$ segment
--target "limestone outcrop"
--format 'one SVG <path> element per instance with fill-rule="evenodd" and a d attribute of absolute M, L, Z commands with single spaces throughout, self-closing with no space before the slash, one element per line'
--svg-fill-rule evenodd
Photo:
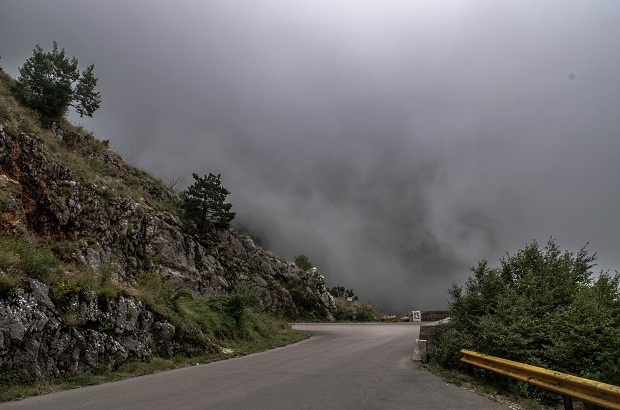
<path fill-rule="evenodd" d="M 141 273 L 149 272 L 170 281 L 175 289 L 185 288 L 200 296 L 227 295 L 240 288 L 250 289 L 257 296 L 255 310 L 284 313 L 288 318 L 311 317 L 329 321 L 334 302 L 325 285 L 324 278 L 314 269 L 303 271 L 290 262 L 256 246 L 250 237 L 232 230 L 212 230 L 207 237 L 196 237 L 189 232 L 178 216 L 177 193 L 161 181 L 128 164 L 102 142 L 88 134 L 56 128 L 44 136 L 28 132 L 8 121 L 0 125 L 0 235 L 9 237 L 24 236 L 54 244 L 58 258 L 128 287 L 135 286 Z M 21 359 L 30 375 L 36 378 L 53 376 L 62 371 L 81 370 L 95 366 L 103 360 L 112 366 L 131 358 L 146 358 L 155 352 L 165 355 L 173 354 L 179 342 L 175 327 L 147 309 L 139 299 L 122 296 L 114 300 L 102 300 L 93 293 L 67 302 L 73 305 L 69 311 L 51 300 L 49 286 L 33 279 L 14 295 L 0 295 L 0 364 Z"/>
<path fill-rule="evenodd" d="M 93 293 L 89 295 L 74 295 L 66 305 L 60 307 L 51 300 L 49 287 L 36 280 L 31 280 L 28 288 L 18 290 L 16 295 L 0 300 L 0 357 L 3 363 L 10 363 L 34 379 L 54 378 L 62 373 L 83 371 L 98 366 L 114 368 L 124 363 L 129 359 L 147 359 L 156 353 L 161 356 L 169 357 L 179 350 L 180 344 L 175 334 L 175 326 L 146 309 L 143 302 L 134 298 L 121 296 L 115 300 L 99 298 Z"/>

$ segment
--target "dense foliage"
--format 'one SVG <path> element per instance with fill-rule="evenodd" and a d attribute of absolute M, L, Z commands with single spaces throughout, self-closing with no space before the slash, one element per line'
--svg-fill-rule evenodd
<path fill-rule="evenodd" d="M 14 90 L 15 96 L 26 105 L 40 113 L 45 122 L 57 121 L 65 115 L 69 106 L 73 106 L 78 114 L 90 116 L 99 108 L 101 102 L 100 95 L 95 89 L 98 80 L 93 73 L 94 65 L 90 65 L 80 74 L 78 67 L 78 60 L 74 57 L 70 58 L 65 55 L 64 49 L 59 50 L 55 41 L 52 52 L 46 52 L 37 44 L 32 55 L 19 70 L 20 74 Z"/>
<path fill-rule="evenodd" d="M 297 267 L 305 271 L 311 269 L 313 266 L 309 259 L 306 255 L 302 254 L 295 256 L 294 262 Z"/>
<path fill-rule="evenodd" d="M 329 292 L 335 299 L 335 303 L 336 305 L 332 312 L 336 321 L 350 322 L 367 322 L 376 321 L 378 315 L 373 306 L 368 303 L 360 303 L 358 298 L 352 289 L 348 289 L 343 286 L 335 286 L 330 288 L 329 287 Z"/>
<path fill-rule="evenodd" d="M 359 300 L 358 295 L 357 297 L 352 289 L 348 289 L 343 286 L 335 286 L 331 288 L 330 287 L 329 292 L 332 296 L 346 299 L 351 301 L 355 301 Z"/>
<path fill-rule="evenodd" d="M 232 204 L 225 203 L 226 197 L 231 193 L 221 185 L 220 175 L 215 175 L 211 173 L 207 176 L 201 177 L 194 173 L 193 177 L 195 181 L 187 190 L 182 193 L 182 202 L 181 206 L 186 220 L 192 223 L 197 230 L 198 234 L 203 234 L 209 231 L 210 227 L 214 226 L 218 228 L 228 228 L 231 221 L 235 218 L 235 213 L 230 211 Z"/>
<path fill-rule="evenodd" d="M 97 273 L 82 266 L 72 266 L 60 260 L 58 255 L 63 253 L 68 243 L 50 244 L 0 236 L 0 300 L 19 297 L 28 288 L 30 278 L 35 278 L 50 286 L 50 296 L 62 325 L 74 328 L 88 326 L 96 331 L 113 334 L 117 324 L 112 320 L 86 323 L 89 319 L 72 304 L 77 299 L 87 298 L 91 295 L 97 295 L 97 303 L 117 299 L 121 296 L 137 298 L 143 301 L 151 311 L 175 325 L 180 336 L 181 349 L 174 357 L 166 359 L 159 358 L 158 346 L 153 345 L 154 355 L 145 363 L 138 359 L 127 362 L 117 369 L 111 370 L 105 361 L 85 372 L 67 373 L 56 379 L 38 383 L 32 380 L 28 373 L 10 361 L 0 362 L 0 402 L 17 399 L 53 390 L 56 383 L 64 384 L 68 387 L 78 387 L 177 367 L 234 355 L 242 355 L 298 341 L 307 336 L 292 331 L 286 321 L 266 312 L 258 312 L 255 308 L 255 296 L 249 289 L 239 288 L 233 294 L 208 297 L 196 296 L 185 288 L 175 289 L 171 282 L 152 272 L 141 272 L 134 288 L 111 281 L 102 265 Z"/>
<path fill-rule="evenodd" d="M 50 286 L 51 297 L 60 313 L 61 320 L 65 325 L 69 319 L 79 320 L 70 324 L 78 326 L 87 320 L 78 314 L 69 303 L 74 295 L 96 294 L 100 299 L 117 299 L 120 295 L 141 299 L 155 312 L 182 330 L 185 353 L 191 353 L 198 348 L 211 349 L 213 344 L 234 346 L 238 341 L 268 343 L 287 327 L 268 313 L 255 311 L 256 297 L 251 290 L 241 287 L 231 294 L 208 297 L 196 296 L 185 288 L 175 289 L 171 282 L 152 272 L 142 272 L 137 279 L 136 288 L 111 281 L 104 265 L 96 272 L 82 266 L 71 265 L 61 261 L 58 256 L 68 244 L 60 242 L 50 245 L 43 242 L 30 243 L 23 239 L 0 236 L 0 299 L 17 296 L 20 289 L 26 289 L 30 278 L 35 278 Z"/>
<path fill-rule="evenodd" d="M 578 253 L 562 252 L 551 238 L 542 249 L 535 241 L 511 256 L 507 254 L 497 268 L 490 268 L 485 260 L 472 268 L 473 274 L 463 287 L 455 285 L 450 289 L 452 322 L 438 328 L 437 342 L 429 352 L 431 360 L 447 368 L 460 368 L 459 350 L 464 348 L 491 355 L 613 384 L 620 386 L 620 276 L 602 273 L 594 279 L 591 270 L 597 257 L 588 254 L 584 247 Z M 485 372 L 486 377 L 493 378 L 508 387 L 524 389 L 529 393 L 533 388 Z"/>
<path fill-rule="evenodd" d="M 339 322 L 372 322 L 377 320 L 377 314 L 373 306 L 368 303 L 350 302 L 342 298 L 335 298 L 336 308 L 332 310 L 335 320 Z"/>

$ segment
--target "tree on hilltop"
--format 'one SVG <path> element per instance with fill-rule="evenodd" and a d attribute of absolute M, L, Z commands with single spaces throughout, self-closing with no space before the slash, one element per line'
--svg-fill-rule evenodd
<path fill-rule="evenodd" d="M 305 271 L 311 269 L 313 266 L 309 259 L 306 255 L 302 254 L 295 256 L 294 262 L 297 267 Z"/>
<path fill-rule="evenodd" d="M 192 175 L 195 181 L 187 190 L 182 193 L 182 200 L 181 205 L 185 218 L 196 226 L 198 233 L 207 233 L 211 225 L 220 228 L 228 228 L 236 213 L 231 212 L 232 204 L 225 203 L 225 198 L 231 193 L 221 185 L 220 174 L 216 175 L 211 173 L 207 176 L 201 177 L 194 173 Z"/>
<path fill-rule="evenodd" d="M 85 115 L 91 117 L 101 104 L 100 93 L 95 91 L 98 79 L 93 74 L 94 64 L 89 65 L 80 75 L 77 57 L 66 57 L 64 49 L 59 50 L 56 42 L 54 42 L 52 52 L 46 52 L 37 44 L 32 55 L 19 70 L 20 74 L 14 89 L 15 96 L 29 107 L 39 112 L 46 123 L 60 120 L 67 112 L 71 105 L 81 117 Z"/>
<path fill-rule="evenodd" d="M 343 286 L 335 286 L 329 289 L 329 293 L 333 296 L 339 298 L 347 299 L 348 301 L 349 297 L 352 301 L 357 301 L 359 300 L 358 296 L 355 295 L 352 289 L 347 289 Z"/>

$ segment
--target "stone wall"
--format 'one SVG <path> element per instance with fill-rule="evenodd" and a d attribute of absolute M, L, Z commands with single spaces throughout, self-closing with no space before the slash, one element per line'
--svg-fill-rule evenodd
<path fill-rule="evenodd" d="M 450 316 L 450 312 L 446 310 L 438 311 L 440 310 L 436 311 L 422 311 L 421 314 L 422 321 L 435 321 L 444 319 Z"/>

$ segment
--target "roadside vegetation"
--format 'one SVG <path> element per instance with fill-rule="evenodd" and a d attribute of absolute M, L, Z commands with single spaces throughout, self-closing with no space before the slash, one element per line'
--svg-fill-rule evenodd
<path fill-rule="evenodd" d="M 335 298 L 336 307 L 332 310 L 335 320 L 339 322 L 368 322 L 377 321 L 380 316 L 372 305 L 368 303 L 360 303 L 358 296 L 355 295 L 352 289 L 347 289 L 342 286 L 336 286 L 329 289 L 330 294 Z"/>
<path fill-rule="evenodd" d="M 125 363 L 117 369 L 111 369 L 104 363 L 86 372 L 77 374 L 65 374 L 54 380 L 35 383 L 26 374 L 6 363 L 0 366 L 0 401 L 12 400 L 31 395 L 88 385 L 190 365 L 244 355 L 292 343 L 307 338 L 307 334 L 293 331 L 287 321 L 264 312 L 258 312 L 253 309 L 254 295 L 248 290 L 241 290 L 229 295 L 220 295 L 209 298 L 195 296 L 186 289 L 173 290 L 172 284 L 155 274 L 143 272 L 135 288 L 110 281 L 104 266 L 97 272 L 85 267 L 63 262 L 56 254 L 67 252 L 67 243 L 50 244 L 18 238 L 0 237 L 0 299 L 19 295 L 21 289 L 26 288 L 31 277 L 49 285 L 52 300 L 61 312 L 60 318 L 65 326 L 81 326 L 83 319 L 66 305 L 75 296 L 96 295 L 98 300 L 116 299 L 120 296 L 134 297 L 145 302 L 149 309 L 178 327 L 184 335 L 182 352 L 169 359 L 164 359 L 155 355 L 146 362 L 136 361 Z M 104 331 L 115 327 L 115 323 L 101 323 L 98 327 Z"/>
<path fill-rule="evenodd" d="M 339 322 L 368 322 L 377 321 L 377 314 L 373 306 L 368 303 L 350 302 L 341 298 L 335 298 L 336 303 L 336 307 L 333 312 L 335 320 Z"/>
<path fill-rule="evenodd" d="M 329 294 L 334 297 L 335 305 L 330 310 L 336 322 L 369 322 L 376 321 L 381 316 L 371 304 L 367 303 L 360 303 L 358 298 L 352 289 L 348 289 L 343 286 L 335 286 L 328 289 Z M 294 258 L 294 262 L 297 267 L 305 271 L 313 269 L 313 265 L 309 258 L 303 254 L 299 254 Z"/>
<path fill-rule="evenodd" d="M 595 276 L 592 272 L 597 255 L 589 255 L 585 247 L 576 253 L 561 250 L 551 238 L 543 248 L 534 241 L 515 254 L 503 256 L 498 267 L 490 267 L 486 260 L 471 268 L 473 273 L 464 286 L 453 285 L 449 291 L 450 300 L 451 322 L 437 327 L 436 343 L 429 348 L 429 369 L 458 372 L 457 380 L 469 380 L 465 373 L 465 365 L 459 361 L 461 348 L 620 386 L 620 275 L 603 272 Z M 476 368 L 473 376 L 498 394 L 509 394 L 544 404 L 557 404 L 560 396 L 540 388 Z"/>

